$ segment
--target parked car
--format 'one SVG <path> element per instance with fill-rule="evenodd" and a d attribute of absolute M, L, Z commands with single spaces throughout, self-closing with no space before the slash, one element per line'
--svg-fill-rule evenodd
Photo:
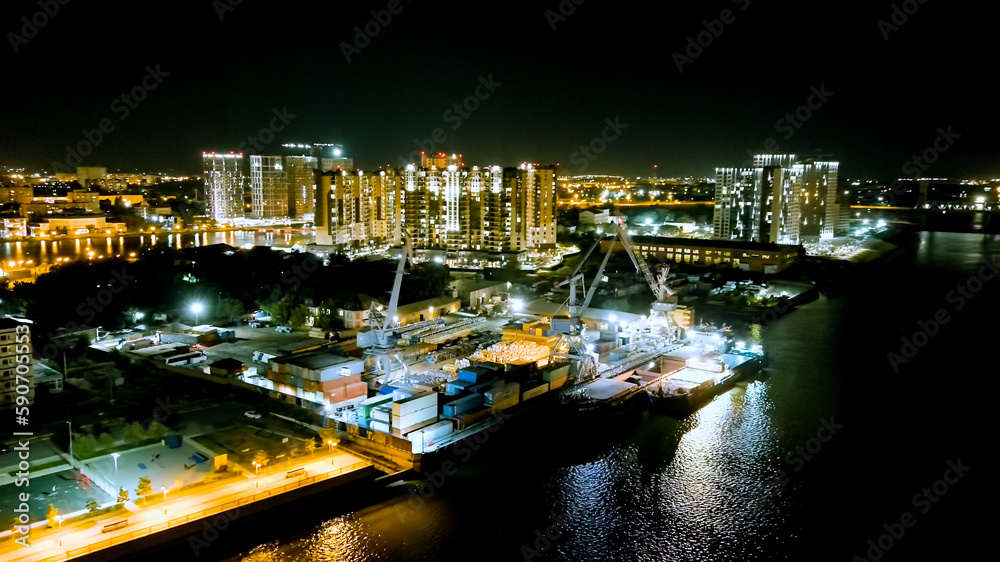
<path fill-rule="evenodd" d="M 252 419 L 259 419 L 263 416 L 262 415 L 256 411 L 252 410 L 244 413 L 245 416 Z"/>
<path fill-rule="evenodd" d="M 292 333 L 292 329 L 290 327 L 286 326 L 278 326 L 277 328 L 276 326 L 276 331 L 280 333 L 284 333 L 288 334 Z"/>
<path fill-rule="evenodd" d="M 267 323 L 265 322 L 258 321 L 254 320 L 254 321 L 249 322 L 249 327 L 254 328 L 262 328 L 267 326 Z"/>

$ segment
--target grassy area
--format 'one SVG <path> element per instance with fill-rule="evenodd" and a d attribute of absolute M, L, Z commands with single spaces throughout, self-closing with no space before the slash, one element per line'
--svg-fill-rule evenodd
<path fill-rule="evenodd" d="M 62 466 L 66 466 L 68 469 L 70 465 L 63 460 L 59 459 L 39 464 L 33 464 L 31 467 L 31 471 L 35 473 L 52 468 Z M 12 471 L 8 473 L 13 477 L 17 476 L 18 471 Z"/>

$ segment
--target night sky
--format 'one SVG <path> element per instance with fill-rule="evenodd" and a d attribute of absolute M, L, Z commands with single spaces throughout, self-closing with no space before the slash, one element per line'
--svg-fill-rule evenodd
<path fill-rule="evenodd" d="M 957 135 L 926 171 L 927 176 L 999 177 L 996 90 L 992 82 L 997 50 L 991 17 L 955 2 L 910 0 L 897 14 L 898 29 L 878 27 L 880 18 L 891 24 L 893 3 L 874 1 L 861 8 L 839 3 L 736 1 L 643 4 L 602 0 L 549 0 L 530 4 L 402 1 L 386 26 L 368 25 L 378 33 L 346 60 L 342 46 L 391 2 L 266 2 L 250 0 L 128 3 L 69 1 L 25 42 L 12 37 L 40 8 L 38 1 L 6 1 L 2 7 L 4 88 L 0 127 L 0 165 L 52 169 L 52 161 L 67 161 L 66 145 L 76 145 L 105 118 L 113 126 L 83 163 L 128 171 L 199 173 L 201 150 L 230 151 L 271 124 L 275 110 L 293 115 L 263 151 L 285 142 L 339 142 L 364 170 L 409 159 L 418 139 L 429 139 L 424 148 L 463 153 L 468 164 L 560 163 L 564 174 L 711 175 L 716 166 L 741 166 L 772 137 L 781 151 L 817 155 L 841 161 L 841 176 L 894 178 L 906 175 L 903 164 L 935 143 L 939 127 Z M 133 109 L 115 100 L 143 83 L 148 66 L 168 74 Z M 592 160 L 576 152 L 601 134 L 614 118 L 626 126 Z M 820 87 L 832 93 L 824 102 L 813 96 L 809 118 L 796 128 L 781 120 L 807 102 Z M 464 117 L 452 110 L 492 77 L 492 93 L 482 86 L 476 109 Z M 704 47 L 679 68 L 674 52 L 683 55 L 701 31 Z M 712 38 L 702 20 L 719 20 L 725 9 L 728 22 L 708 25 L 722 31 Z"/>

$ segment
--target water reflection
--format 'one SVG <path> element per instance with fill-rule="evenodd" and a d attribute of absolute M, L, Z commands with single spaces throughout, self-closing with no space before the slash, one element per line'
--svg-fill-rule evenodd
<path fill-rule="evenodd" d="M 315 236 L 306 232 L 282 232 L 276 236 L 275 232 L 262 230 L 186 233 L 161 235 L 153 234 L 144 234 L 132 236 L 105 236 L 68 239 L 17 241 L 0 244 L 0 262 L 12 267 L 9 262 L 22 266 L 30 259 L 34 265 L 46 265 L 78 260 L 99 259 L 111 256 L 126 256 L 161 243 L 171 248 L 199 247 L 221 243 L 237 247 L 260 245 L 279 247 L 290 247 L 296 244 L 311 244 Z"/>

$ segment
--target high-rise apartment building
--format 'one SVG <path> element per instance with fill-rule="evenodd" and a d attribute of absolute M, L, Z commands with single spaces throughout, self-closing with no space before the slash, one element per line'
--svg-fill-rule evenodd
<path fill-rule="evenodd" d="M 713 233 L 716 238 L 773 243 L 797 244 L 808 238 L 830 238 L 846 230 L 848 203 L 839 197 L 837 186 L 838 163 L 798 159 L 794 155 L 774 154 L 761 154 L 754 157 L 752 168 L 717 168 Z"/>
<path fill-rule="evenodd" d="M 256 219 L 279 219 L 289 217 L 289 185 L 282 156 L 272 155 L 250 155 L 250 181 L 252 217 Z"/>
<path fill-rule="evenodd" d="M 518 168 L 478 167 L 466 168 L 460 156 L 440 154 L 436 156 L 423 156 L 420 167 L 410 164 L 404 169 L 389 168 L 373 172 L 318 172 L 316 209 L 317 243 L 357 249 L 367 246 L 399 243 L 402 228 L 408 233 L 414 247 L 502 252 L 555 246 L 556 167 L 525 164 Z"/>
<path fill-rule="evenodd" d="M 235 220 L 244 218 L 244 159 L 243 154 L 230 153 L 226 154 L 202 152 L 205 181 L 206 215 L 219 222 L 231 222 Z"/>

